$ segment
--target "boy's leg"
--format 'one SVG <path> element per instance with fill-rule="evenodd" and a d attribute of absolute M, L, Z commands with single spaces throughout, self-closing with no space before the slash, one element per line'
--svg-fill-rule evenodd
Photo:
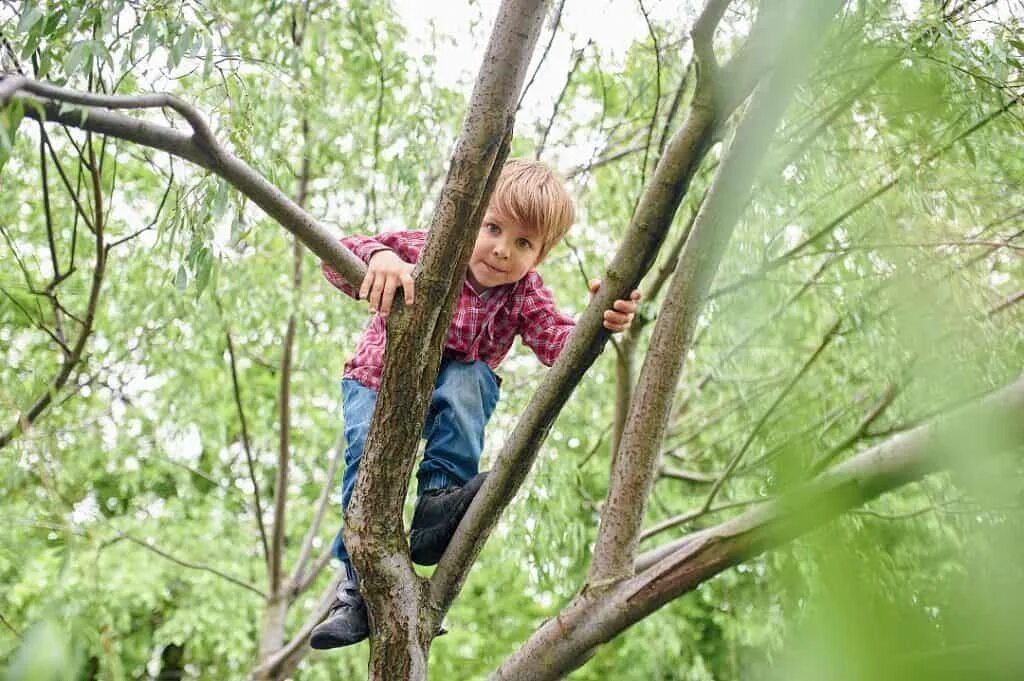
<path fill-rule="evenodd" d="M 486 474 L 478 474 L 479 461 L 482 453 L 485 427 L 498 401 L 499 386 L 497 377 L 484 361 L 466 363 L 445 359 L 440 369 L 424 430 L 427 443 L 418 475 L 418 495 L 410 539 L 411 554 L 414 562 L 425 565 L 437 564 L 466 510 L 482 483 Z"/>
<path fill-rule="evenodd" d="M 342 511 L 346 510 L 351 498 L 357 478 L 366 438 L 373 413 L 378 392 L 351 379 L 346 379 L 342 382 L 344 431 L 346 443 L 344 455 L 345 468 L 342 479 Z M 339 529 L 334 541 L 332 549 L 333 554 L 345 567 L 350 579 L 355 580 L 348 554 L 343 541 L 342 531 Z"/>
<path fill-rule="evenodd" d="M 358 580 L 345 547 L 340 528 L 332 547 L 333 555 L 341 561 L 347 577 L 338 587 L 335 600 L 325 620 L 313 629 L 309 644 L 315 649 L 329 649 L 357 643 L 368 636 L 368 625 L 366 608 L 358 589 Z M 366 437 L 374 409 L 377 392 L 354 381 L 346 378 L 343 382 L 343 412 L 346 447 L 344 456 L 345 466 L 342 482 L 342 509 L 347 509 L 357 478 Z"/>
<path fill-rule="evenodd" d="M 423 433 L 426 443 L 423 460 L 418 472 L 418 496 L 427 491 L 465 483 L 477 474 L 483 447 L 485 428 L 496 406 L 500 392 L 497 377 L 486 363 L 479 360 L 469 363 L 446 359 L 442 363 L 435 385 Z"/>

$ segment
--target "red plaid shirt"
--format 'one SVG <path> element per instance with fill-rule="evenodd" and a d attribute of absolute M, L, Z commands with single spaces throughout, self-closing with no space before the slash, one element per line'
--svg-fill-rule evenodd
<path fill-rule="evenodd" d="M 551 292 L 544 284 L 539 274 L 532 270 L 526 276 L 514 283 L 493 288 L 483 297 L 466 281 L 458 298 L 446 342 L 446 353 L 466 361 L 482 359 L 495 370 L 508 353 L 518 333 L 543 364 L 549 366 L 556 361 L 576 325 L 572 318 L 557 311 Z M 355 355 L 345 364 L 344 377 L 354 379 L 371 389 L 379 389 L 382 371 L 386 337 L 385 320 L 378 314 L 373 317 L 360 341 Z M 374 253 L 383 250 L 392 250 L 405 261 L 415 264 L 426 241 L 426 231 L 396 231 L 371 237 L 355 236 L 343 238 L 342 243 L 366 263 Z M 351 286 L 329 265 L 321 263 L 322 271 L 329 282 L 354 299 L 359 289 Z"/>

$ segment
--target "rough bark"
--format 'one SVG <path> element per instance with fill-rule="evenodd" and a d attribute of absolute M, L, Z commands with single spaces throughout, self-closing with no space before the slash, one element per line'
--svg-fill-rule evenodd
<path fill-rule="evenodd" d="M 413 573 L 402 525 L 402 510 L 420 436 L 455 301 L 462 284 L 469 255 L 493 186 L 508 151 L 516 104 L 547 5 L 545 0 L 507 0 L 500 8 L 469 105 L 467 114 L 430 227 L 428 239 L 413 274 L 421 299 L 432 303 L 403 307 L 389 318 L 386 358 L 379 395 L 362 458 L 361 474 L 346 514 L 345 541 L 362 580 L 362 591 L 371 612 L 370 679 L 425 679 L 428 646 L 437 629 L 440 611 L 429 602 L 426 582 Z"/>

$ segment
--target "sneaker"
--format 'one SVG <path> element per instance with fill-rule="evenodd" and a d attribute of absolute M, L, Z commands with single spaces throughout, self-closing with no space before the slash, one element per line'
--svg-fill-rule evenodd
<path fill-rule="evenodd" d="M 323 650 L 346 646 L 360 642 L 368 637 L 369 631 L 366 606 L 355 582 L 346 581 L 339 584 L 334 601 L 325 620 L 313 629 L 310 638 L 310 646 L 315 649 Z"/>
<path fill-rule="evenodd" d="M 422 565 L 433 565 L 437 564 L 451 540 L 459 524 L 470 504 L 489 473 L 484 472 L 475 476 L 464 485 L 426 491 L 417 499 L 410 534 L 410 554 L 414 563 Z"/>

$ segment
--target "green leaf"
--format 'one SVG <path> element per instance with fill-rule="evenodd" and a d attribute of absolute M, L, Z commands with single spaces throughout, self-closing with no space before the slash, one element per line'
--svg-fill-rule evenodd
<path fill-rule="evenodd" d="M 970 143 L 965 139 L 963 143 L 964 150 L 970 161 L 972 165 L 977 165 L 977 159 L 974 151 Z"/>
<path fill-rule="evenodd" d="M 32 5 L 28 11 L 23 14 L 18 24 L 17 31 L 20 33 L 25 33 L 32 29 L 39 20 L 43 18 L 44 14 L 41 8 L 37 5 Z"/>
<path fill-rule="evenodd" d="M 80 65 L 91 57 L 91 48 L 90 43 L 93 41 L 81 41 L 74 43 L 63 64 L 64 72 L 69 75 L 77 71 Z"/>
<path fill-rule="evenodd" d="M 184 264 L 180 264 L 175 277 L 175 286 L 178 290 L 183 292 L 187 288 L 188 280 L 188 273 Z"/>
<path fill-rule="evenodd" d="M 5 675 L 5 681 L 69 681 L 76 676 L 76 669 L 69 648 L 67 634 L 51 621 L 45 621 L 33 626 L 28 633 L 14 662 Z"/>
<path fill-rule="evenodd" d="M 9 106 L 0 111 L 0 172 L 13 152 L 14 140 L 16 132 L 24 116 L 24 111 L 20 100 L 13 101 Z"/>

